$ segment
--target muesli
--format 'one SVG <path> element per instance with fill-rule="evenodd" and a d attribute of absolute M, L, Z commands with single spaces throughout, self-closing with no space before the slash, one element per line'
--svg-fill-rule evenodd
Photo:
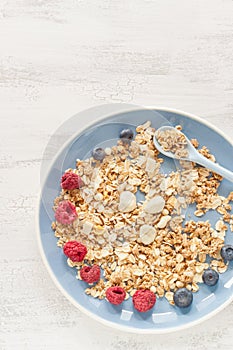
<path fill-rule="evenodd" d="M 226 271 L 229 261 L 233 259 L 233 246 L 223 245 L 228 225 L 233 232 L 233 217 L 230 203 L 233 199 L 233 191 L 227 197 L 219 196 L 218 190 L 222 177 L 193 163 L 180 160 L 180 168 L 168 174 L 164 174 L 161 170 L 163 159 L 153 144 L 154 129 L 149 121 L 136 127 L 136 136 L 131 129 L 122 130 L 117 144 L 110 148 L 96 148 L 88 159 L 77 159 L 75 169 L 67 169 L 61 180 L 61 192 L 54 202 L 55 220 L 52 227 L 58 240 L 57 245 L 64 250 L 69 266 L 77 269 L 77 278 L 87 283 L 86 293 L 95 298 L 105 299 L 114 304 L 118 304 L 134 295 L 133 304 L 138 311 L 145 312 L 153 307 L 157 298 L 165 297 L 170 303 L 179 307 L 187 307 L 192 303 L 193 293 L 198 291 L 200 282 L 211 286 L 218 281 L 218 274 Z M 201 221 L 200 217 L 210 210 L 214 210 L 221 214 L 221 218 L 212 226 L 209 221 Z M 183 213 L 190 203 L 196 206 L 195 215 L 198 220 L 189 220 Z M 214 157 L 205 146 L 197 150 L 206 157 L 214 161 Z M 193 145 L 198 148 L 198 140 L 192 139 Z M 138 192 L 143 200 L 138 199 Z M 179 125 L 176 129 L 181 130 Z"/>
<path fill-rule="evenodd" d="M 178 125 L 178 129 L 174 128 L 175 129 L 170 129 L 160 130 L 156 131 L 156 136 L 157 140 L 162 147 L 164 151 L 174 153 L 177 158 L 187 158 L 189 154 L 187 147 L 188 144 L 185 135 L 178 130 L 179 129 L 180 129 Z"/>

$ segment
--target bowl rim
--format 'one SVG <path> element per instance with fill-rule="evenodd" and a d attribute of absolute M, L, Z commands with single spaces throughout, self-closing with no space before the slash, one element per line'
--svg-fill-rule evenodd
<path fill-rule="evenodd" d="M 199 324 L 209 319 L 221 311 L 233 301 L 233 295 L 221 305 L 211 312 L 194 321 L 175 327 L 160 329 L 147 328 L 145 329 L 136 328 L 122 325 L 106 320 L 88 310 L 77 302 L 62 286 L 54 273 L 48 262 L 43 248 L 40 230 L 40 223 L 39 219 L 41 199 L 41 194 L 43 187 L 51 168 L 49 167 L 38 195 L 35 213 L 36 232 L 37 242 L 41 258 L 53 282 L 60 291 L 69 301 L 73 305 L 86 315 L 106 326 L 125 332 L 141 334 L 167 334 L 184 330 Z M 169 112 L 176 113 L 197 121 L 205 125 L 217 133 L 233 146 L 233 141 L 221 130 L 210 122 L 196 115 L 177 109 L 151 105 L 149 106 L 136 106 L 139 108 L 134 110 L 136 111 L 144 108 L 150 110 Z M 106 119 L 112 115 L 115 113 L 92 120 L 77 132 L 76 136 L 99 121 Z M 70 137 L 59 150 L 59 153 L 62 152 L 75 136 Z M 104 107 L 106 104 L 101 104 L 78 112 L 77 114 L 100 107 Z M 52 165 L 58 154 L 57 152 L 51 163 Z M 123 110 L 118 113 L 122 113 L 125 111 Z M 130 110 L 126 111 L 130 113 Z"/>

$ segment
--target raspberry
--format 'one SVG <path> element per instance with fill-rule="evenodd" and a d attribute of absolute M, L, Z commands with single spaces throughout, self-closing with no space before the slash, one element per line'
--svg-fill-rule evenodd
<path fill-rule="evenodd" d="M 133 296 L 133 302 L 135 309 L 139 311 L 140 312 L 145 312 L 151 309 L 154 305 L 156 301 L 156 297 L 154 293 L 149 290 L 137 290 Z"/>
<path fill-rule="evenodd" d="M 122 288 L 118 286 L 114 286 L 116 287 L 111 287 L 106 290 L 106 297 L 109 302 L 115 305 L 119 305 L 120 304 L 124 301 L 126 294 L 125 290 Z"/>
<path fill-rule="evenodd" d="M 92 266 L 84 266 L 80 271 L 80 275 L 82 280 L 90 284 L 91 284 L 98 281 L 100 278 L 100 272 L 101 274 L 100 267 L 98 265 L 94 265 Z"/>
<path fill-rule="evenodd" d="M 63 201 L 61 202 L 60 202 L 56 210 L 55 215 L 55 219 L 60 223 L 65 225 L 68 224 L 72 223 L 76 218 L 77 217 L 76 208 L 74 204 L 73 204 L 69 201 Z"/>
<path fill-rule="evenodd" d="M 82 187 L 83 183 L 83 182 L 80 176 L 75 173 L 69 171 L 65 173 L 64 173 L 61 179 L 61 187 L 66 190 L 71 190 Z"/>
<path fill-rule="evenodd" d="M 69 241 L 64 245 L 63 250 L 64 254 L 74 262 L 82 262 L 87 253 L 87 248 L 82 243 L 75 241 Z"/>

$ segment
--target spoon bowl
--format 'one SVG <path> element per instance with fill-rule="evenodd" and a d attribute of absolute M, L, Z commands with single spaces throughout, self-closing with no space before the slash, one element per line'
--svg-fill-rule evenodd
<path fill-rule="evenodd" d="M 216 163 L 208 159 L 198 152 L 192 144 L 190 140 L 180 131 L 173 127 L 169 126 L 162 126 L 155 132 L 153 140 L 155 146 L 158 150 L 161 153 L 168 157 L 179 160 L 184 160 L 192 162 L 194 162 L 207 168 L 212 171 L 213 171 L 222 176 L 226 179 L 232 182 L 233 182 L 233 172 L 232 172 Z M 179 133 L 185 137 L 187 143 L 185 149 L 187 152 L 187 156 L 179 156 L 173 152 L 164 150 L 162 146 L 158 141 L 157 136 L 159 132 L 164 132 L 167 131 L 172 131 L 178 133 Z"/>

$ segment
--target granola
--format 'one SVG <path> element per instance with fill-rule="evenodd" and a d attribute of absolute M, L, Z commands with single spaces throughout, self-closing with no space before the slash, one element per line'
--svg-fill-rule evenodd
<path fill-rule="evenodd" d="M 227 266 L 220 254 L 228 227 L 233 231 L 233 216 L 230 212 L 232 207 L 230 203 L 233 199 L 233 191 L 225 198 L 217 193 L 222 177 L 192 163 L 180 161 L 181 168 L 167 175 L 160 172 L 163 161 L 153 143 L 153 137 L 155 130 L 149 121 L 136 128 L 137 135 L 130 143 L 119 140 L 116 146 L 106 148 L 104 158 L 100 161 L 92 157 L 83 160 L 77 159 L 76 168 L 67 170 L 82 178 L 82 187 L 74 189 L 62 189 L 60 194 L 54 201 L 55 212 L 62 201 L 70 201 L 76 208 L 77 217 L 67 225 L 57 221 L 52 223 L 52 227 L 58 240 L 57 245 L 62 248 L 68 241 L 77 241 L 86 245 L 88 249 L 84 262 L 67 260 L 68 265 L 77 269 L 77 278 L 81 280 L 80 269 L 85 265 L 97 265 L 103 269 L 103 277 L 97 283 L 87 288 L 85 292 L 95 298 L 105 299 L 107 288 L 118 286 L 126 291 L 126 299 L 133 295 L 139 289 L 148 289 L 159 298 L 165 296 L 169 303 L 174 304 L 173 295 L 178 288 L 184 288 L 197 293 L 203 272 L 210 267 L 220 273 L 226 272 Z M 208 210 L 215 210 L 222 216 L 213 227 L 208 221 L 199 220 Z M 185 151 L 185 139 L 169 135 L 169 147 L 176 152 L 174 144 L 179 144 L 180 150 Z M 190 203 L 196 205 L 195 215 L 198 221 L 186 220 L 183 211 Z M 204 145 L 199 152 L 209 159 L 215 159 Z M 136 199 L 139 190 L 146 198 L 142 201 Z M 200 146 L 195 138 L 192 142 L 195 147 Z"/>
<path fill-rule="evenodd" d="M 188 157 L 187 142 L 185 135 L 179 131 L 182 129 L 181 126 L 177 126 L 175 130 L 175 128 L 171 129 L 160 130 L 156 131 L 156 136 L 157 140 L 162 147 L 164 151 L 168 152 L 168 151 L 173 153 L 175 154 L 177 158 L 186 158 Z"/>

